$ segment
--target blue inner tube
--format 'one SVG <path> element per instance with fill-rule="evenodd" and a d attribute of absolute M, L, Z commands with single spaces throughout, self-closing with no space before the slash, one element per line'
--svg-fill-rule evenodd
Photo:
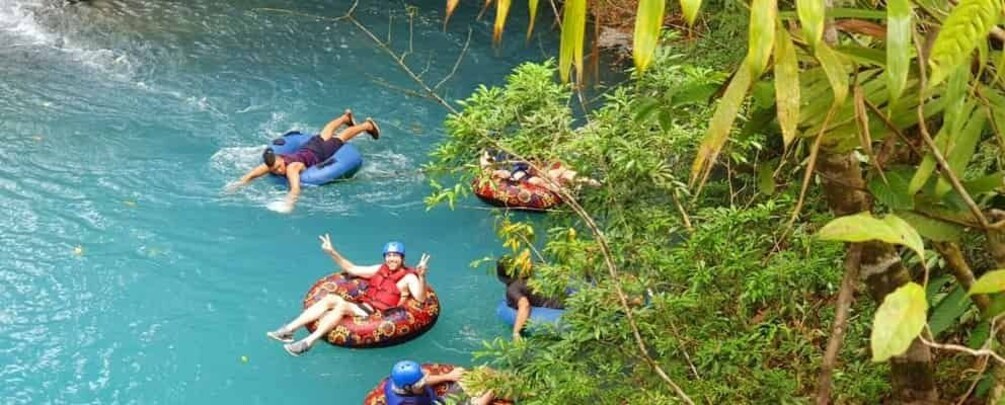
<path fill-rule="evenodd" d="M 363 162 L 361 154 L 352 144 L 346 143 L 336 151 L 334 155 L 326 160 L 301 172 L 300 179 L 302 184 L 310 186 L 319 186 L 336 180 L 350 178 L 359 170 Z M 313 135 L 304 134 L 298 131 L 291 131 L 274 140 L 269 145 L 277 155 L 292 154 L 306 144 Z M 285 183 L 286 179 L 281 176 L 272 176 Z"/>
<path fill-rule="evenodd" d="M 564 309 L 557 309 L 531 306 L 531 312 L 527 323 L 524 328 L 524 332 L 531 333 L 541 330 L 543 325 L 551 325 L 556 328 L 560 328 L 560 323 L 561 317 L 565 311 Z M 512 328 L 516 321 L 517 311 L 507 305 L 505 297 L 499 303 L 497 307 L 496 313 L 499 318 L 511 328 Z"/>

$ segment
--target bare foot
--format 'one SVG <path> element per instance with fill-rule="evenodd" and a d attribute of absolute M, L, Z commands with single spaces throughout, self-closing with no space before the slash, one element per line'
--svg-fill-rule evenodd
<path fill-rule="evenodd" d="M 379 139 L 380 135 L 380 130 L 377 124 L 372 118 L 368 117 L 365 122 L 370 124 L 370 128 L 366 130 L 371 136 L 375 140 Z"/>

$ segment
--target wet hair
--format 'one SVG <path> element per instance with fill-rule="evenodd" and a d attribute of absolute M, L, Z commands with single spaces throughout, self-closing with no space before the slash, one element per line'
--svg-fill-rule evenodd
<path fill-rule="evenodd" d="M 266 148 L 262 155 L 263 162 L 271 169 L 275 163 L 276 157 L 274 152 L 272 148 Z"/>
<path fill-rule="evenodd" d="M 504 284 L 508 285 L 515 281 L 515 277 L 511 276 L 507 268 L 511 260 L 509 257 L 504 256 L 498 260 L 496 268 L 497 272 L 497 278 Z"/>

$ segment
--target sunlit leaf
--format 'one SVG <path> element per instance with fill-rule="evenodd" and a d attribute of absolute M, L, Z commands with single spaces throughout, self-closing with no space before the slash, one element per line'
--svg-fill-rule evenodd
<path fill-rule="evenodd" d="M 887 18 L 886 55 L 887 67 L 886 72 L 891 103 L 896 103 L 903 91 L 906 83 L 911 62 L 911 58 L 914 52 L 911 41 L 914 32 L 910 0 L 887 0 L 887 6 L 888 20 Z"/>
<path fill-rule="evenodd" d="M 774 44 L 775 28 L 777 13 L 777 0 L 751 0 L 748 46 L 748 54 L 746 63 L 751 70 L 752 77 L 759 77 L 767 65 L 771 56 Z"/>
<path fill-rule="evenodd" d="M 839 54 L 825 44 L 822 44 L 815 49 L 815 56 L 820 63 L 830 83 L 834 96 L 833 105 L 842 105 L 848 94 L 848 72 L 843 60 Z"/>
<path fill-rule="evenodd" d="M 892 213 L 881 219 L 874 218 L 868 211 L 857 214 L 835 218 L 818 231 L 817 236 L 823 240 L 831 240 L 849 242 L 862 242 L 876 240 L 892 244 L 901 245 L 908 247 L 915 251 L 920 257 L 924 258 L 924 247 L 920 235 L 906 222 Z"/>
<path fill-rule="evenodd" d="M 976 146 L 982 134 L 986 120 L 986 115 L 983 108 L 977 108 L 966 122 L 962 130 L 957 134 L 950 134 L 949 141 L 944 152 L 944 156 L 947 161 L 950 170 L 958 175 L 962 175 L 968 163 L 974 155 Z M 936 197 L 940 197 L 952 189 L 951 184 L 944 176 L 939 178 L 935 190 Z"/>
<path fill-rule="evenodd" d="M 804 34 L 804 40 L 815 48 L 821 40 L 824 28 L 825 8 L 824 0 L 796 0 L 798 18 Z"/>
<path fill-rule="evenodd" d="M 680 4 L 685 20 L 689 26 L 693 26 L 693 25 L 696 20 L 696 18 L 702 4 L 702 0 L 680 0 Z"/>
<path fill-rule="evenodd" d="M 563 18 L 561 36 L 559 66 L 560 75 L 562 82 L 568 82 L 570 77 L 570 68 L 575 64 L 577 77 L 577 82 L 579 82 L 582 76 L 582 59 L 585 33 L 586 11 L 586 0 L 567 0 L 564 5 Z"/>
<path fill-rule="evenodd" d="M 977 46 L 978 41 L 983 41 L 996 21 L 1001 11 L 1001 2 L 997 0 L 960 0 L 957 5 L 943 23 L 941 28 L 932 47 L 929 62 L 931 66 L 930 86 L 935 86 L 947 77 L 950 72 L 964 64 Z"/>
<path fill-rule="evenodd" d="M 727 139 L 734 122 L 752 81 L 750 67 L 745 63 L 737 69 L 732 80 L 728 86 L 715 111 L 692 166 L 691 181 L 692 186 L 700 177 L 704 177 L 710 170 Z"/>
<path fill-rule="evenodd" d="M 800 96 L 798 63 L 794 46 L 788 33 L 779 23 L 776 36 L 776 59 L 774 67 L 776 100 L 778 119 L 782 132 L 784 145 L 787 147 L 796 136 L 797 126 L 799 122 L 799 116 Z"/>
<path fill-rule="evenodd" d="M 901 240 L 901 244 L 913 250 L 923 261 L 925 254 L 924 243 L 919 233 L 906 221 L 894 214 L 888 214 L 882 219 Z"/>
<path fill-rule="evenodd" d="M 446 12 L 444 20 L 444 28 L 446 25 L 456 8 L 459 3 L 459 0 L 447 0 L 446 7 Z"/>
<path fill-rule="evenodd" d="M 644 71 L 651 62 L 659 41 L 664 14 L 665 0 L 639 0 L 638 7 L 638 13 L 635 20 L 635 27 L 633 39 L 633 58 L 637 69 Z"/>
<path fill-rule="evenodd" d="M 497 5 L 496 16 L 493 31 L 493 42 L 497 44 L 501 41 L 501 39 L 512 0 L 497 0 Z"/>
<path fill-rule="evenodd" d="M 909 348 L 913 340 L 918 336 L 925 324 L 928 307 L 924 290 L 918 283 L 909 282 L 886 296 L 875 314 L 870 340 L 873 354 L 873 361 L 880 362 L 885 361 L 894 356 L 902 354 Z"/>
<path fill-rule="evenodd" d="M 906 211 L 897 211 L 896 215 L 900 217 L 910 224 L 919 234 L 928 239 L 936 241 L 945 241 L 950 242 L 959 240 L 964 230 L 962 226 L 953 223 Z"/>
<path fill-rule="evenodd" d="M 532 34 L 535 23 L 539 0 L 528 0 L 529 14 L 529 20 L 527 33 L 525 37 L 529 40 Z"/>
<path fill-rule="evenodd" d="M 970 288 L 969 294 L 987 294 L 1005 291 L 1005 270 L 996 270 L 987 273 L 980 277 Z"/>

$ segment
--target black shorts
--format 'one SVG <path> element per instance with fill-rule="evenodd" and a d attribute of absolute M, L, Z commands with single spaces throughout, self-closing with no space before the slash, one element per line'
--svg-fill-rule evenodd
<path fill-rule="evenodd" d="M 309 140 L 305 147 L 313 152 L 318 160 L 318 164 L 319 164 L 327 160 L 332 156 L 343 146 L 344 142 L 340 139 L 336 137 L 333 137 L 326 141 L 322 139 L 318 134 Z"/>

